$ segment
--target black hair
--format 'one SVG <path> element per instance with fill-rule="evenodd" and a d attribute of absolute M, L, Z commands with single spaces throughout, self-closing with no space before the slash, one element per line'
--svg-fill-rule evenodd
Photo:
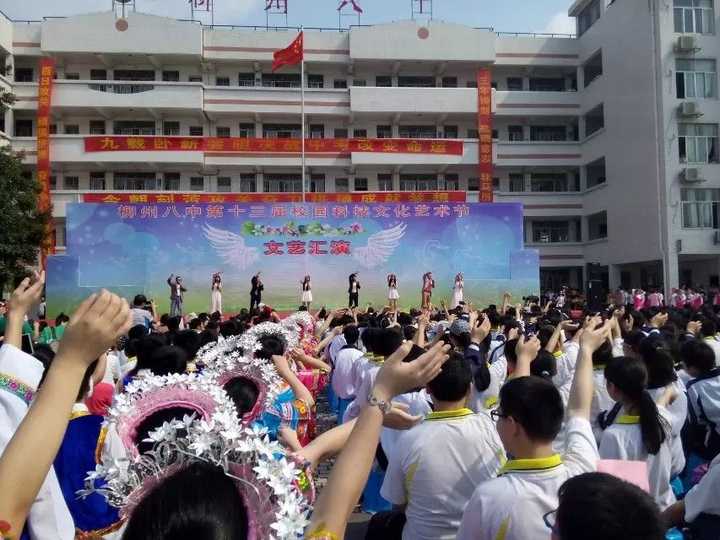
<path fill-rule="evenodd" d="M 561 540 L 603 540 L 611 538 L 622 538 L 628 540 L 661 540 L 665 538 L 665 528 L 662 522 L 659 510 L 652 497 L 636 486 L 606 473 L 585 473 L 568 479 L 558 490 L 559 504 L 556 516 L 557 534 Z"/>
<path fill-rule="evenodd" d="M 709 318 L 703 318 L 701 325 L 700 333 L 702 337 L 714 337 L 717 333 L 717 325 L 713 319 Z"/>
<path fill-rule="evenodd" d="M 695 368 L 703 374 L 707 373 L 714 369 L 716 365 L 716 361 L 714 352 L 710 346 L 700 340 L 691 339 L 685 342 L 681 348 L 681 357 L 686 367 L 691 368 Z"/>
<path fill-rule="evenodd" d="M 130 340 L 126 348 L 126 355 L 137 357 L 135 368 L 128 373 L 133 378 L 140 370 L 147 369 L 152 370 L 153 367 L 152 358 L 155 351 L 165 346 L 167 342 L 160 336 L 155 334 L 147 335 L 140 339 L 134 339 Z"/>
<path fill-rule="evenodd" d="M 169 314 L 165 313 L 166 314 L 162 314 L 160 318 L 160 323 L 165 326 L 169 325 L 168 324 Z"/>
<path fill-rule="evenodd" d="M 187 407 L 181 407 L 178 406 L 161 409 L 151 414 L 140 422 L 135 433 L 134 442 L 137 447 L 139 453 L 143 454 L 153 449 L 155 443 L 146 440 L 151 432 L 161 427 L 164 423 L 168 423 L 177 420 L 182 421 L 183 417 L 192 415 L 199 416 L 197 410 Z M 186 436 L 185 429 L 178 429 L 178 438 Z"/>
<path fill-rule="evenodd" d="M 176 334 L 173 340 L 173 345 L 184 350 L 188 360 L 192 361 L 195 357 L 200 347 L 200 335 L 196 332 L 192 330 L 185 330 Z"/>
<path fill-rule="evenodd" d="M 675 371 L 674 360 L 669 349 L 664 340 L 651 336 L 641 342 L 639 351 L 648 373 L 648 388 L 652 389 L 665 387 L 677 380 L 677 375 Z"/>
<path fill-rule="evenodd" d="M 520 339 L 515 338 L 507 341 L 504 346 L 503 353 L 507 361 L 514 364 L 517 362 L 516 347 Z"/>
<path fill-rule="evenodd" d="M 190 322 L 188 326 L 190 330 L 197 330 L 202 324 L 202 320 L 199 318 L 195 318 L 190 321 Z"/>
<path fill-rule="evenodd" d="M 44 344 L 39 344 L 34 348 L 33 357 L 40 361 L 43 365 L 44 370 L 47 370 L 50 366 L 55 356 L 55 352 L 50 345 Z"/>
<path fill-rule="evenodd" d="M 179 538 L 194 538 L 206 540 L 246 539 L 248 534 L 248 517 L 244 501 L 233 479 L 227 476 L 221 468 L 205 462 L 195 462 L 166 478 L 144 497 L 133 511 L 122 536 L 122 540 L 167 540 Z"/>
<path fill-rule="evenodd" d="M 444 363 L 439 374 L 426 385 L 433 397 L 441 401 L 450 402 L 458 401 L 462 399 L 466 396 L 472 380 L 472 372 L 469 363 L 462 354 L 454 352 L 449 355 L 448 360 Z"/>
<path fill-rule="evenodd" d="M 347 345 L 352 346 L 356 345 L 360 335 L 359 330 L 357 326 L 353 324 L 345 326 L 343 330 L 343 334 Z"/>
<path fill-rule="evenodd" d="M 187 354 L 182 348 L 170 345 L 158 348 L 153 351 L 150 358 L 150 369 L 154 375 L 159 375 L 180 374 L 185 373 L 187 366 Z"/>
<path fill-rule="evenodd" d="M 75 401 L 78 402 L 83 401 L 90 388 L 90 380 L 98 364 L 99 360 L 100 359 L 96 359 L 87 367 L 80 385 Z"/>
<path fill-rule="evenodd" d="M 225 338 L 227 338 L 238 335 L 241 333 L 239 326 L 237 322 L 233 320 L 229 320 L 221 323 L 219 330 L 220 334 Z"/>
<path fill-rule="evenodd" d="M 415 336 L 418 330 L 418 329 L 411 325 L 407 325 L 403 326 L 403 335 L 404 339 L 408 340 L 412 340 Z"/>
<path fill-rule="evenodd" d="M 554 326 L 548 325 L 542 325 L 538 327 L 537 336 L 540 342 L 541 348 L 545 348 L 553 335 L 555 330 Z"/>
<path fill-rule="evenodd" d="M 176 332 L 179 330 L 181 321 L 181 317 L 177 316 L 173 316 L 175 317 L 168 317 L 166 324 L 170 332 Z"/>
<path fill-rule="evenodd" d="M 551 353 L 545 350 L 541 349 L 532 361 L 530 365 L 530 374 L 536 376 L 549 380 L 557 374 L 557 362 L 555 356 Z"/>
<path fill-rule="evenodd" d="M 666 428 L 665 423 L 659 415 L 657 406 L 647 389 L 648 373 L 644 362 L 640 359 L 628 357 L 614 357 L 606 366 L 604 372 L 606 380 L 614 385 L 630 403 L 630 405 L 637 408 L 639 413 L 642 439 L 648 453 L 655 455 L 659 450 L 666 437 Z"/>
<path fill-rule="evenodd" d="M 235 377 L 224 385 L 224 389 L 235 404 L 240 419 L 245 414 L 251 411 L 256 404 L 259 394 L 259 390 L 257 385 L 252 380 L 245 377 Z"/>
<path fill-rule="evenodd" d="M 133 304 L 133 306 L 143 306 L 143 307 L 147 304 L 147 300 L 146 296 L 142 294 L 139 294 L 134 297 Z"/>
<path fill-rule="evenodd" d="M 599 348 L 594 351 L 592 355 L 592 362 L 594 366 L 605 366 L 612 360 L 613 356 L 612 349 L 612 345 L 606 340 L 601 344 Z"/>
<path fill-rule="evenodd" d="M 559 392 L 552 382 L 542 378 L 530 376 L 511 379 L 501 387 L 499 396 L 500 408 L 503 414 L 511 417 L 522 426 L 528 437 L 532 440 L 545 443 L 553 441 L 560 431 L 564 414 L 563 402 Z"/>
<path fill-rule="evenodd" d="M 379 356 L 388 357 L 391 355 L 402 345 L 403 337 L 396 329 L 382 329 L 378 331 L 373 352 Z"/>
<path fill-rule="evenodd" d="M 216 343 L 218 340 L 218 336 L 208 330 L 204 330 L 199 334 L 200 338 L 200 348 L 209 343 Z"/>
<path fill-rule="evenodd" d="M 56 318 L 55 321 L 55 325 L 58 326 L 62 324 L 62 323 L 66 323 L 69 322 L 69 317 L 65 314 L 61 312 Z"/>
<path fill-rule="evenodd" d="M 271 335 L 260 336 L 259 341 L 261 349 L 255 352 L 255 357 L 270 360 L 274 356 L 282 356 L 285 352 L 285 344 L 278 336 Z"/>

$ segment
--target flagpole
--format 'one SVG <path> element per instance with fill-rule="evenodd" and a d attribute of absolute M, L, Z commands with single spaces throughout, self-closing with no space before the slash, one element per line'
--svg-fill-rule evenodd
<path fill-rule="evenodd" d="M 305 146 L 305 108 L 304 97 L 305 93 L 304 89 L 305 85 L 304 52 L 304 39 L 303 28 L 301 25 L 301 33 L 303 36 L 303 52 L 301 60 L 301 164 L 302 194 L 302 202 L 305 203 L 306 199 L 306 185 L 305 181 L 306 173 Z"/>

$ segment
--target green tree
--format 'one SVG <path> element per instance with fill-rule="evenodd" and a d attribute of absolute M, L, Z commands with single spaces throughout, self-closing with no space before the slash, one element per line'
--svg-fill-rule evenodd
<path fill-rule="evenodd" d="M 30 174 L 23 170 L 21 155 L 12 151 L 9 145 L 0 146 L 0 292 L 6 285 L 10 285 L 26 273 L 28 266 L 36 266 L 39 256 L 39 252 L 44 240 L 45 230 L 51 220 L 51 210 L 41 212 L 38 206 L 38 199 L 41 189 L 39 182 Z"/>

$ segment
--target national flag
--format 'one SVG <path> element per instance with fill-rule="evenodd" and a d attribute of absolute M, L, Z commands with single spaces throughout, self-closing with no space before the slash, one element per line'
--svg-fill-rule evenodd
<path fill-rule="evenodd" d="M 274 52 L 273 57 L 272 72 L 286 65 L 295 65 L 301 63 L 304 57 L 304 33 L 301 31 L 297 37 L 287 48 Z"/>
<path fill-rule="evenodd" d="M 352 6 L 353 10 L 357 12 L 358 13 L 363 13 L 363 11 L 359 4 L 358 5 L 357 0 L 342 0 L 338 8 L 336 9 L 339 11 L 343 9 L 346 5 L 350 3 Z"/>

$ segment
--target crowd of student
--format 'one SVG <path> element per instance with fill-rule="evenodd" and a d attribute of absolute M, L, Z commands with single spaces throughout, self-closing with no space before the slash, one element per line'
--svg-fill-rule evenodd
<path fill-rule="evenodd" d="M 283 318 L 267 306 L 224 319 L 217 313 L 157 318 L 141 295 L 131 305 L 106 290 L 89 297 L 63 325 L 62 337 L 31 355 L 22 351 L 23 324 L 42 293 L 43 276 L 23 281 L 8 300 L 0 362 L 0 537 L 46 540 L 78 538 L 175 539 L 343 538 L 349 517 L 360 499 L 375 512 L 368 526 L 367 538 L 529 540 L 720 538 L 720 342 L 717 316 L 711 307 L 644 305 L 639 309 L 625 298 L 594 314 L 554 298 L 540 306 L 533 298 L 514 306 L 506 294 L 501 303 L 478 310 L 467 304 L 405 312 L 389 309 L 300 311 Z M 316 400 L 325 391 L 339 419 L 336 428 L 316 433 Z M 327 484 L 316 494 L 314 478 L 319 462 L 336 457 Z"/>

